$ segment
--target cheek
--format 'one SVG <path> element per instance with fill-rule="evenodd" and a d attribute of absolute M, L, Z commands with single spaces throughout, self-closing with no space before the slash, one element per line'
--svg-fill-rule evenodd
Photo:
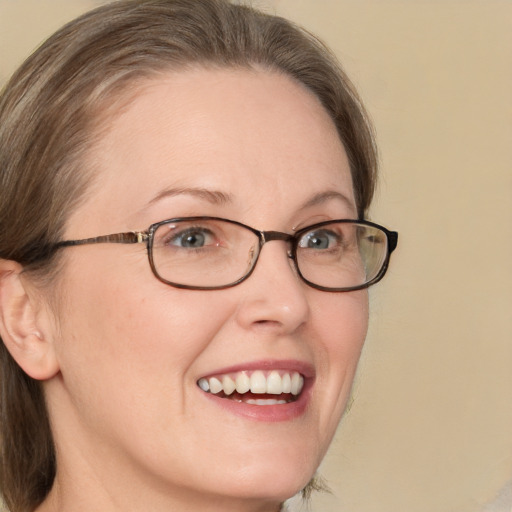
<path fill-rule="evenodd" d="M 317 390 L 321 395 L 319 401 L 321 408 L 318 414 L 321 419 L 321 429 L 333 435 L 347 403 L 368 327 L 368 295 L 366 290 L 335 295 L 325 294 L 318 303 L 314 322 L 316 326 L 315 330 L 318 334 L 318 343 L 320 347 L 316 352 L 317 382 Z"/>
<path fill-rule="evenodd" d="M 209 344 L 230 312 L 228 300 L 214 305 L 209 297 L 204 294 L 174 289 L 157 281 L 151 273 L 133 279 L 138 283 L 135 287 L 127 277 L 131 275 L 129 270 L 97 269 L 99 275 L 109 276 L 107 280 L 94 280 L 84 269 L 80 276 L 66 280 L 66 286 L 70 293 L 60 312 L 61 324 L 61 334 L 58 348 L 62 374 L 73 396 L 98 396 L 109 397 L 112 404 L 124 404 L 131 399 L 129 395 L 146 396 L 144 402 L 145 414 L 163 405 L 158 403 L 158 396 L 174 396 L 176 400 L 172 407 L 178 411 L 185 401 L 181 388 L 190 367 Z M 154 393 L 157 388 L 163 393 Z"/>
<path fill-rule="evenodd" d="M 62 400 L 54 401 L 52 410 L 68 429 L 82 431 L 117 453 L 129 453 L 137 459 L 141 467 L 158 468 L 158 473 L 174 479 L 176 475 L 168 475 L 177 460 L 192 458 L 187 450 L 193 450 L 194 444 L 187 441 L 194 427 L 191 423 L 191 394 L 196 388 L 192 369 L 218 331 L 225 316 L 226 303 L 214 307 L 211 300 L 199 294 L 165 287 L 156 282 L 156 286 L 134 289 L 121 284 L 112 284 L 89 288 L 90 295 L 71 300 L 66 308 L 68 314 L 61 344 L 62 377 L 65 390 Z M 175 438 L 184 439 L 183 448 L 176 450 Z"/>
<path fill-rule="evenodd" d="M 324 349 L 323 353 L 328 358 L 327 365 L 346 365 L 357 361 L 365 339 L 368 327 L 368 317 L 369 313 L 368 296 L 366 290 L 344 293 L 334 295 L 324 292 L 317 304 L 315 310 L 315 330 L 321 333 L 320 339 Z"/>
<path fill-rule="evenodd" d="M 197 294 L 192 298 L 189 293 L 167 287 L 163 290 L 149 290 L 118 287 L 110 285 L 92 290 L 71 302 L 67 308 L 66 331 L 75 333 L 74 337 L 79 339 L 81 352 L 87 352 L 91 357 L 103 358 L 107 361 L 118 363 L 131 361 L 135 364 L 129 370 L 136 375 L 138 367 L 142 371 L 144 362 L 154 367 L 160 361 L 166 364 L 169 374 L 183 373 L 196 356 L 204 350 L 219 329 L 224 315 L 220 307 L 216 306 L 214 315 L 208 313 L 212 302 L 203 300 Z"/>

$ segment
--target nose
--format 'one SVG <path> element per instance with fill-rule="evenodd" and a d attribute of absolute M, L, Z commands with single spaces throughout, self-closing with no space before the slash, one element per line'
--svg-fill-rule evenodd
<path fill-rule="evenodd" d="M 237 319 L 239 324 L 246 329 L 265 329 L 280 335 L 294 332 L 302 326 L 308 319 L 310 312 L 310 306 L 308 297 L 314 290 L 308 288 L 306 284 L 301 281 L 288 254 L 288 244 L 284 241 L 276 240 L 264 245 L 259 256 L 258 261 L 251 276 L 238 286 L 243 295 L 237 313 Z"/>

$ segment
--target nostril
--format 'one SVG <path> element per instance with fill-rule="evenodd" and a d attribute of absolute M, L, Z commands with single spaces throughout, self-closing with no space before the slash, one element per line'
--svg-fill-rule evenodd
<path fill-rule="evenodd" d="M 279 326 L 280 324 L 280 322 L 275 320 L 267 320 L 263 319 L 261 320 L 257 320 L 252 323 L 255 325 L 259 325 L 264 327 L 267 326 L 271 328 L 275 326 Z"/>

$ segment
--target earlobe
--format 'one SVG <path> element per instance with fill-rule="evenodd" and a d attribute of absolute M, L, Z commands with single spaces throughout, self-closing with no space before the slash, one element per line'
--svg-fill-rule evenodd
<path fill-rule="evenodd" d="M 6 347 L 19 366 L 31 377 L 38 380 L 46 380 L 54 376 L 58 371 L 58 365 L 52 341 L 39 325 L 41 313 L 40 305 L 34 294 L 28 288 L 22 277 L 22 267 L 18 263 L 7 260 L 0 260 L 0 335 Z"/>

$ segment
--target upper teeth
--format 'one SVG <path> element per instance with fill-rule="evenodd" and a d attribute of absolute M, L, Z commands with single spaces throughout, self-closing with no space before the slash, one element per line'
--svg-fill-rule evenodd
<path fill-rule="evenodd" d="M 304 382 L 303 376 L 297 372 L 286 372 L 274 370 L 270 372 L 265 372 L 257 370 L 251 373 L 244 371 L 207 378 L 201 378 L 198 382 L 199 387 L 204 391 L 216 394 L 222 392 L 228 396 L 235 392 L 242 394 L 249 391 L 254 394 L 273 394 L 278 395 L 284 393 L 290 393 L 297 396 L 302 390 Z"/>

